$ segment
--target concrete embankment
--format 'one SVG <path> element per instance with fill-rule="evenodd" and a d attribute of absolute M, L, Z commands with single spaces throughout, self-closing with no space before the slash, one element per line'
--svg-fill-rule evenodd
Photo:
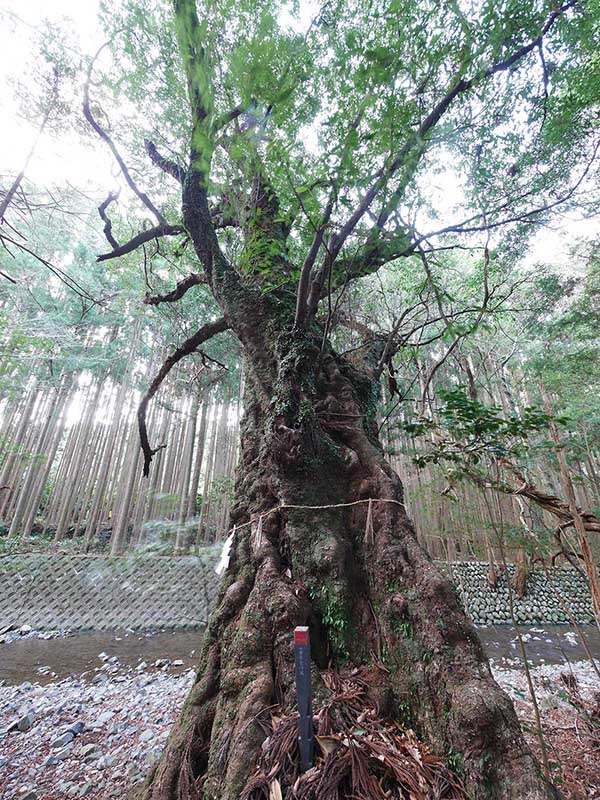
<path fill-rule="evenodd" d="M 519 600 L 513 591 L 513 602 L 515 621 L 521 624 L 558 624 L 569 623 L 573 617 L 578 624 L 594 623 L 594 616 L 589 585 L 585 576 L 571 568 L 555 568 L 546 572 L 538 568 L 528 575 L 526 596 Z M 497 586 L 494 590 L 488 584 L 488 564 L 480 562 L 462 562 L 453 565 L 451 572 L 462 603 L 475 623 L 484 625 L 510 623 L 509 583 L 505 574 L 500 574 Z M 514 577 L 514 566 L 509 565 L 510 582 Z"/>
<path fill-rule="evenodd" d="M 146 630 L 161 628 L 186 629 L 204 625 L 216 596 L 219 580 L 214 571 L 215 556 L 213 551 L 206 557 L 133 557 L 113 558 L 94 556 L 51 556 L 40 554 L 27 554 L 0 557 L 0 630 L 26 626 L 38 631 L 67 629 L 72 631 L 121 629 Z"/>
<path fill-rule="evenodd" d="M 139 630 L 173 629 L 178 630 L 200 627 L 205 623 L 216 598 L 219 580 L 213 569 L 219 557 L 213 548 L 200 556 L 173 557 L 139 556 L 112 558 L 98 556 L 25 554 L 0 557 L 0 632 L 27 628 L 37 631 L 69 631 L 126 629 Z M 528 576 L 526 596 L 521 600 L 514 598 L 515 619 L 520 624 L 567 624 L 571 615 L 579 623 L 594 622 L 590 592 L 585 577 L 571 568 L 550 570 L 549 578 L 543 570 L 536 570 Z M 509 591 L 506 575 L 500 575 L 497 587 L 491 590 L 487 581 L 487 564 L 478 562 L 461 562 L 453 565 L 451 571 L 460 598 L 475 623 L 484 625 L 510 623 Z"/>

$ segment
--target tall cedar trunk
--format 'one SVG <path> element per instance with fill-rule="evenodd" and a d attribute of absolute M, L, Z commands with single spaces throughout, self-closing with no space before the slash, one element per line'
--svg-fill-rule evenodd
<path fill-rule="evenodd" d="M 186 432 L 182 457 L 182 470 L 180 480 L 178 523 L 175 548 L 176 552 L 184 552 L 188 549 L 190 536 L 186 525 L 192 468 L 193 452 L 196 433 L 196 424 L 198 408 L 198 399 L 195 394 L 188 410 L 187 417 Z"/>
<path fill-rule="evenodd" d="M 187 518 L 192 517 L 196 515 L 197 496 L 204 451 L 206 433 L 207 411 L 209 404 L 209 398 L 207 397 L 202 400 L 200 415 L 200 422 L 197 437 L 196 451 L 194 467 L 188 499 Z"/>
<path fill-rule="evenodd" d="M 61 398 L 61 391 L 51 389 L 51 401 L 44 411 L 44 423 L 37 444 L 37 451 L 31 460 L 16 503 L 8 535 L 15 536 L 22 531 L 22 522 L 28 516 L 33 490 L 39 473 L 43 468 L 43 461 L 47 458 L 46 447 L 52 437 L 52 426 L 55 421 L 55 412 Z"/>
<path fill-rule="evenodd" d="M 470 791 L 477 798 L 536 800 L 553 796 L 524 741 L 512 704 L 494 681 L 476 633 L 460 607 L 453 587 L 420 547 L 404 508 L 401 482 L 382 454 L 375 423 L 378 388 L 367 375 L 321 344 L 320 332 L 294 334 L 287 310 L 257 291 L 250 302 L 245 291 L 243 304 L 224 303 L 231 326 L 241 341 L 245 357 L 245 413 L 241 429 L 241 454 L 231 523 L 237 526 L 231 561 L 205 635 L 197 678 L 160 761 L 141 793 L 146 800 L 192 798 L 238 800 L 265 737 L 260 715 L 279 702 L 287 712 L 294 708 L 293 627 L 310 625 L 315 666 L 314 687 L 319 696 L 318 673 L 331 665 L 372 665 L 380 659 L 390 673 L 372 668 L 381 715 L 409 724 L 441 754 L 461 754 Z M 372 528 L 367 525 L 368 501 L 372 497 Z M 258 517 L 277 506 L 288 506 L 279 511 Z M 315 510 L 289 506 L 330 506 Z"/>

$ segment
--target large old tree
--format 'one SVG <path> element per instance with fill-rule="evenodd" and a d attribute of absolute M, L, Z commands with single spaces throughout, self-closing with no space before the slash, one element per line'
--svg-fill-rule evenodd
<path fill-rule="evenodd" d="M 84 116 L 115 156 L 128 186 L 150 220 L 126 243 L 114 229 L 113 194 L 99 207 L 110 249 L 100 260 L 124 257 L 151 242 L 170 242 L 197 266 L 171 292 L 145 298 L 148 304 L 172 302 L 206 284 L 221 313 L 217 319 L 198 308 L 199 331 L 167 360 L 140 406 L 140 427 L 146 473 L 152 468 L 153 432 L 145 427 L 146 407 L 170 368 L 213 336 L 234 334 L 243 352 L 245 384 L 241 453 L 232 521 L 236 528 L 231 561 L 204 639 L 197 678 L 160 761 L 142 792 L 147 799 L 201 798 L 233 800 L 242 796 L 268 733 L 269 710 L 294 711 L 293 627 L 311 626 L 316 709 L 326 694 L 319 677 L 327 668 L 346 672 L 360 665 L 381 716 L 411 728 L 439 754 L 461 764 L 466 788 L 473 797 L 530 800 L 555 796 L 524 741 L 512 704 L 493 680 L 481 646 L 449 583 L 420 547 L 405 510 L 401 482 L 385 460 L 378 437 L 379 380 L 399 343 L 396 331 L 366 335 L 360 358 L 336 353 L 332 329 L 342 322 L 337 302 L 352 283 L 397 262 L 449 247 L 483 246 L 481 318 L 486 312 L 490 237 L 502 234 L 518 256 L 528 231 L 562 204 L 579 202 L 595 167 L 594 121 L 598 64 L 592 45 L 598 29 L 596 3 L 397 1 L 325 2 L 294 29 L 289 9 L 279 2 L 176 0 L 170 6 L 152 0 L 130 4 L 110 18 L 112 62 L 124 68 L 118 86 L 129 93 L 132 121 L 115 130 L 99 106 L 102 57 L 91 65 L 85 88 Z M 180 206 L 146 194 L 151 169 L 162 170 L 180 191 Z M 131 147 L 145 137 L 146 168 Z"/>

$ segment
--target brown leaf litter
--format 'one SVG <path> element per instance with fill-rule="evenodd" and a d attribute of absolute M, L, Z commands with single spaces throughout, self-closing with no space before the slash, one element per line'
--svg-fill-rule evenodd
<path fill-rule="evenodd" d="M 442 758 L 432 753 L 426 744 L 419 741 L 412 730 L 403 728 L 398 722 L 381 719 L 376 702 L 370 691 L 373 682 L 373 669 L 359 668 L 347 673 L 325 672 L 322 677 L 329 695 L 314 717 L 316 750 L 314 767 L 302 775 L 298 770 L 298 750 L 297 743 L 298 713 L 285 715 L 272 711 L 269 735 L 263 744 L 257 767 L 240 796 L 240 800 L 338 800 L 351 797 L 355 800 L 464 800 L 466 792 L 458 776 L 452 772 Z"/>

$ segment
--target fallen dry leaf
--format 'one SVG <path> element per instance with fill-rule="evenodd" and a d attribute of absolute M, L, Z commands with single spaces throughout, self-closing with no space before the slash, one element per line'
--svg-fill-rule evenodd
<path fill-rule="evenodd" d="M 322 736 L 316 735 L 315 738 L 324 755 L 326 756 L 333 752 L 337 748 L 340 743 L 339 737 L 335 736 Z"/>

